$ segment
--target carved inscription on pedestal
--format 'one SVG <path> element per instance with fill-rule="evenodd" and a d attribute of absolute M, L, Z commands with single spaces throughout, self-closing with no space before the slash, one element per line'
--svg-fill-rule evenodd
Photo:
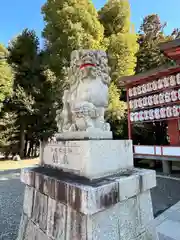
<path fill-rule="evenodd" d="M 51 143 L 46 145 L 44 151 L 43 161 L 45 164 L 49 164 L 51 165 L 69 167 L 70 164 L 71 165 L 70 159 L 73 159 L 79 156 L 80 154 L 80 147 L 78 143 L 79 142 L 60 142 L 58 143 Z"/>
<path fill-rule="evenodd" d="M 67 157 L 68 152 L 66 148 L 65 147 L 63 148 L 55 147 L 51 147 L 52 159 L 53 163 L 58 164 L 69 164 Z M 72 152 L 71 148 L 69 152 Z"/>

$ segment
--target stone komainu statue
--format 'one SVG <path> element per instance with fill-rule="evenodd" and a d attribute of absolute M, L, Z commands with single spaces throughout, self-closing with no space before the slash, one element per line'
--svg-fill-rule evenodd
<path fill-rule="evenodd" d="M 108 61 L 106 53 L 102 51 L 94 50 L 79 50 L 77 51 L 72 51 L 70 67 L 68 71 L 68 77 L 69 89 L 64 91 L 63 100 L 63 110 L 58 110 L 56 119 L 58 128 L 58 132 L 81 131 L 94 131 L 92 130 L 110 131 L 110 125 L 105 122 L 104 115 L 105 110 L 108 105 L 108 88 L 111 80 L 109 76 L 109 72 Z"/>

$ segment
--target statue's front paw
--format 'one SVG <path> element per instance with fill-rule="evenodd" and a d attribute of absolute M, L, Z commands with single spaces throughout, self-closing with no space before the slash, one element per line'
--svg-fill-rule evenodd
<path fill-rule="evenodd" d="M 103 130 L 106 131 L 110 131 L 111 130 L 110 125 L 109 123 L 104 123 Z"/>
<path fill-rule="evenodd" d="M 76 126 L 79 132 L 80 131 L 85 131 L 87 126 L 84 118 L 80 118 L 76 119 L 75 123 L 76 121 Z"/>

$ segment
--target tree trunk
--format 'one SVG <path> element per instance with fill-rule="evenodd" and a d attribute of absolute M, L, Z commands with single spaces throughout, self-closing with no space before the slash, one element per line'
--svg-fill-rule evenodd
<path fill-rule="evenodd" d="M 27 154 L 27 157 L 31 157 L 31 154 L 33 145 L 33 141 L 31 140 L 30 139 L 29 146 Z"/>
<path fill-rule="evenodd" d="M 38 148 L 36 143 L 35 142 L 34 152 L 33 156 L 36 157 L 37 157 L 37 148 Z"/>
<path fill-rule="evenodd" d="M 36 157 L 36 142 L 33 147 L 33 157 Z"/>
<path fill-rule="evenodd" d="M 25 126 L 24 122 L 21 122 L 20 129 L 20 151 L 19 151 L 21 159 L 24 157 L 24 153 L 25 143 Z"/>
<path fill-rule="evenodd" d="M 28 142 L 27 138 L 25 142 L 24 153 L 24 157 L 28 156 L 27 155 L 27 150 Z"/>

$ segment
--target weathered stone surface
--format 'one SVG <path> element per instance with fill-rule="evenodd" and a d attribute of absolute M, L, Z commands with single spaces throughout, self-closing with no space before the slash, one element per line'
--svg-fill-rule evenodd
<path fill-rule="evenodd" d="M 111 131 L 102 131 L 94 130 L 96 131 L 85 132 L 87 131 L 70 132 L 59 133 L 55 135 L 57 141 L 68 140 L 99 140 L 111 139 L 113 138 L 112 133 Z"/>
<path fill-rule="evenodd" d="M 56 178 L 55 183 L 55 199 L 61 202 L 62 203 L 67 204 L 68 202 L 67 195 L 68 197 L 68 185 L 70 184 L 63 182 L 65 181 L 58 181 Z M 53 198 L 52 194 L 51 197 L 52 198 Z"/>
<path fill-rule="evenodd" d="M 153 214 L 153 210 L 151 197 L 150 190 L 146 190 L 148 191 L 142 193 L 137 196 L 137 199 L 139 207 L 140 216 L 141 226 L 143 230 L 144 228 L 145 230 L 146 226 L 150 225 L 154 218 Z"/>
<path fill-rule="evenodd" d="M 106 239 L 115 240 L 158 240 L 155 228 L 151 223 L 151 221 L 146 221 L 147 225 L 142 227 L 142 222 L 143 220 L 140 215 L 141 214 L 140 210 L 142 205 L 138 203 L 139 199 L 138 197 L 134 197 L 119 203 L 113 206 L 95 214 L 85 215 L 76 211 L 69 207 L 57 202 L 53 199 L 49 199 L 48 205 L 47 230 L 47 235 L 40 229 L 40 225 L 36 225 L 30 221 L 28 223 L 24 240 L 44 240 L 48 239 L 59 240 L 85 240 L 89 239 L 92 240 L 96 239 L 101 240 L 108 240 Z M 140 201 L 145 201 L 147 200 L 145 196 Z"/>
<path fill-rule="evenodd" d="M 119 174 L 99 180 L 90 181 L 66 174 L 57 170 L 46 169 L 42 168 L 35 168 L 33 175 L 37 181 L 35 185 L 40 192 L 62 203 L 70 206 L 77 211 L 86 214 L 93 214 L 113 205 L 121 201 L 123 201 L 136 195 L 142 192 L 142 187 L 143 179 L 145 179 L 146 186 L 145 190 L 147 187 L 154 186 L 154 181 L 152 177 L 148 178 L 148 174 L 155 177 L 154 171 L 136 169 L 135 171 L 131 171 L 126 174 Z M 147 182 L 151 180 L 152 184 Z M 31 169 L 28 171 L 32 171 Z"/>
<path fill-rule="evenodd" d="M 88 220 L 88 229 L 92 228 L 92 239 L 105 240 L 107 239 L 116 240 L 122 239 L 120 240 L 158 240 L 155 227 L 151 226 L 147 226 L 142 232 L 141 221 L 139 214 L 138 199 L 135 197 L 122 202 L 117 204 L 110 208 L 91 216 Z"/>
<path fill-rule="evenodd" d="M 119 191 L 118 182 L 113 182 L 108 184 L 103 187 L 94 188 L 92 187 L 81 193 L 81 197 L 79 203 L 80 201 L 80 206 L 79 211 L 84 213 L 85 214 L 93 214 L 104 209 L 106 209 L 111 206 L 114 205 L 119 202 Z"/>
<path fill-rule="evenodd" d="M 52 240 L 52 239 L 48 237 L 46 233 L 45 233 L 39 229 L 36 231 L 36 238 L 33 240 Z M 58 239 L 57 238 L 57 240 L 58 240 Z M 61 240 L 61 239 L 60 238 L 60 240 Z"/>
<path fill-rule="evenodd" d="M 47 195 L 48 196 L 52 196 L 50 197 L 54 199 L 55 197 L 55 182 L 56 182 L 54 178 L 49 178 L 49 177 L 44 175 L 43 178 L 44 182 L 43 180 L 43 193 Z"/>
<path fill-rule="evenodd" d="M 138 172 L 138 173 L 141 177 L 141 192 L 143 192 L 152 188 L 156 186 L 156 172 L 152 170 L 138 169 L 137 168 Z"/>
<path fill-rule="evenodd" d="M 129 176 L 125 176 L 118 179 L 117 180 L 119 183 L 119 197 L 120 201 L 130 198 L 137 195 L 141 192 L 145 192 L 150 189 L 156 186 L 156 173 L 154 170 L 138 169 L 134 169 L 134 172 Z"/>
<path fill-rule="evenodd" d="M 135 239 L 138 234 L 136 230 L 139 226 L 138 209 L 137 205 L 136 198 L 132 198 L 125 201 L 119 203 L 112 207 L 92 216 L 92 239 L 96 239 L 103 240 L 108 239 L 117 240 L 121 239 L 122 240 L 128 240 Z"/>
<path fill-rule="evenodd" d="M 35 176 L 35 186 L 36 190 L 41 191 L 39 192 L 43 193 L 44 181 L 44 175 L 40 173 L 36 173 Z"/>
<path fill-rule="evenodd" d="M 25 183 L 25 184 L 30 186 L 34 186 L 35 182 L 34 173 L 33 169 L 34 171 L 34 168 L 25 168 L 21 170 L 21 182 Z"/>
<path fill-rule="evenodd" d="M 29 217 L 27 218 L 31 218 L 32 212 L 33 203 L 34 199 L 34 188 L 26 185 L 25 190 L 24 198 L 23 209 L 24 213 Z"/>
<path fill-rule="evenodd" d="M 74 240 L 81 240 L 94 239 L 92 238 L 91 237 L 92 233 L 92 229 L 90 225 L 89 232 L 88 234 L 87 229 L 87 216 L 71 209 L 69 206 L 67 209 L 67 215 L 66 232 L 66 239 L 69 240 L 73 239 Z"/>
<path fill-rule="evenodd" d="M 90 236 L 90 239 L 94 239 L 103 240 L 108 239 L 113 240 L 117 240 L 121 239 L 120 237 L 120 233 L 121 229 L 119 227 L 119 220 L 118 216 L 120 212 L 119 203 L 114 206 L 115 207 L 110 208 L 105 211 L 99 212 L 99 213 L 89 217 L 87 224 L 88 232 Z M 91 232 L 90 234 L 90 230 L 91 228 Z"/>
<path fill-rule="evenodd" d="M 142 181 L 143 177 L 149 178 L 148 177 L 145 170 L 136 170 L 123 175 L 117 175 L 90 182 L 77 177 L 69 178 L 50 174 L 59 170 L 49 171 L 36 168 L 34 171 L 34 177 L 37 173 L 39 183 L 39 177 L 43 179 L 42 187 L 36 186 L 48 195 L 45 195 L 35 190 L 32 220 L 36 225 L 38 229 L 44 230 L 50 239 L 57 240 L 65 240 L 78 239 L 85 240 L 89 239 L 108 240 L 106 239 L 123 240 L 144 240 L 150 236 L 154 236 L 156 235 L 155 228 L 151 225 L 153 218 L 150 190 L 142 192 Z M 54 190 L 49 190 L 51 185 Z M 154 238 L 150 240 L 157 240 L 156 236 Z M 147 172 L 151 175 L 151 170 Z"/>
<path fill-rule="evenodd" d="M 125 171 L 125 170 L 133 168 L 133 163 L 132 142 L 129 140 L 103 140 L 99 141 L 93 140 L 87 141 L 64 141 L 56 143 L 50 143 L 46 145 L 44 149 L 43 162 L 46 165 L 62 169 L 90 179 L 95 179 L 106 176 L 116 173 Z"/>
<path fill-rule="evenodd" d="M 24 240 L 35 240 L 37 235 L 37 228 L 33 222 L 32 221 L 28 221 L 28 222 L 25 235 Z"/>
<path fill-rule="evenodd" d="M 138 234 L 139 236 L 140 221 L 139 216 L 139 212 L 138 203 L 136 197 L 134 197 L 120 203 L 119 210 L 119 225 L 121 230 L 120 233 L 120 239 L 125 240 L 131 239 L 135 239 Z"/>
<path fill-rule="evenodd" d="M 44 231 L 46 231 L 47 227 L 47 221 L 48 205 L 48 197 L 44 195 L 37 191 L 35 191 L 34 201 L 32 217 L 33 222 L 37 225 Z"/>
<path fill-rule="evenodd" d="M 67 217 L 67 206 L 50 198 L 48 200 L 48 208 L 47 227 L 47 235 L 53 239 L 61 240 L 65 240 L 66 233 L 66 229 L 67 223 L 66 225 Z"/>
<path fill-rule="evenodd" d="M 28 219 L 27 214 L 26 216 L 23 212 L 22 214 L 19 228 L 18 236 L 17 240 L 24 240 L 25 235 L 28 222 Z"/>
<path fill-rule="evenodd" d="M 22 240 L 50 240 L 52 239 L 48 238 L 48 236 L 31 221 L 29 221 L 27 226 L 27 230 L 25 236 L 26 237 Z"/>
<path fill-rule="evenodd" d="M 73 185 L 67 185 L 67 199 L 68 205 L 72 206 L 71 207 L 79 212 L 81 212 L 81 198 L 82 190 L 81 188 L 77 188 Z"/>
<path fill-rule="evenodd" d="M 117 180 L 119 183 L 119 197 L 120 201 L 123 201 L 134 196 L 138 195 L 140 192 L 140 175 L 136 173 L 129 176 L 127 177 L 123 177 Z"/>
<path fill-rule="evenodd" d="M 155 229 L 153 226 L 146 226 L 146 230 L 141 234 L 138 236 L 137 237 L 135 240 L 160 240 L 158 236 L 157 230 L 156 232 Z M 132 240 L 134 240 L 133 238 Z"/>

